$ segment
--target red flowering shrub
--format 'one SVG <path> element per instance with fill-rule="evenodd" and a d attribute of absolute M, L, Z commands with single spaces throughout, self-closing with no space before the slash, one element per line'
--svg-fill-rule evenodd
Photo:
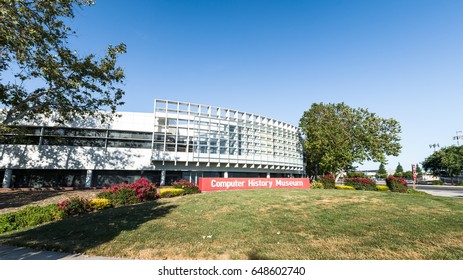
<path fill-rule="evenodd" d="M 331 174 L 326 174 L 326 175 L 322 177 L 319 181 L 323 184 L 324 189 L 335 189 L 335 179 L 333 175 Z"/>
<path fill-rule="evenodd" d="M 63 212 L 64 216 L 74 216 L 93 211 L 92 210 L 92 209 L 90 201 L 84 198 L 78 197 L 71 197 L 66 200 L 61 202 L 57 204 L 58 208 L 58 210 Z"/>
<path fill-rule="evenodd" d="M 397 192 L 406 193 L 408 190 L 408 186 L 406 180 L 402 178 L 397 178 L 392 176 L 388 176 L 386 179 L 386 183 L 389 188 L 391 192 Z"/>
<path fill-rule="evenodd" d="M 356 178 L 345 178 L 344 180 L 344 184 L 347 186 L 351 186 L 353 187 L 357 190 L 361 190 L 376 191 L 376 181 L 373 180 L 368 178 L 354 177 Z"/>
<path fill-rule="evenodd" d="M 138 180 L 129 186 L 135 190 L 135 194 L 139 201 L 142 202 L 151 200 L 155 200 L 158 196 L 156 186 L 156 184 L 152 183 L 151 183 L 145 178 L 143 177 Z"/>
<path fill-rule="evenodd" d="M 120 206 L 129 205 L 141 202 L 153 200 L 159 198 L 155 184 L 150 182 L 143 177 L 136 181 L 132 184 L 122 183 L 105 189 L 96 196 L 99 198 L 105 198 L 111 201 L 111 204 L 115 206 Z"/>
<path fill-rule="evenodd" d="M 172 183 L 172 187 L 179 189 L 183 189 L 185 191 L 184 193 L 185 195 L 199 193 L 201 192 L 199 188 L 193 183 L 190 182 L 186 180 L 180 180 Z"/>

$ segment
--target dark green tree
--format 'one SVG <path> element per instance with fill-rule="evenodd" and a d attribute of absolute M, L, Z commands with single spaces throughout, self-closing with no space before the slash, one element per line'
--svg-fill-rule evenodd
<path fill-rule="evenodd" d="M 400 165 L 400 161 L 397 166 L 395 171 L 396 173 L 400 172 L 403 173 L 404 171 L 404 170 L 401 164 Z"/>
<path fill-rule="evenodd" d="M 423 175 L 423 171 L 418 163 L 417 165 L 416 163 L 416 171 L 417 175 Z"/>
<path fill-rule="evenodd" d="M 404 170 L 401 164 L 399 163 L 401 162 L 399 162 L 396 168 L 394 175 L 394 177 L 403 177 L 404 175 Z"/>
<path fill-rule="evenodd" d="M 461 174 L 463 169 L 463 146 L 457 146 L 453 146 L 445 147 L 435 152 L 424 160 L 422 164 L 424 169 L 432 173 L 433 175 L 440 176 L 444 175 L 449 176 L 456 176 Z"/>
<path fill-rule="evenodd" d="M 43 0 L 0 0 L 0 103 L 4 109 L 0 112 L 0 127 L 4 128 L 22 121 L 28 121 L 43 117 L 51 117 L 56 121 L 60 123 L 81 118 L 94 117 L 104 121 L 112 118 L 112 114 L 102 113 L 101 108 L 114 113 L 117 106 L 123 104 L 122 99 L 124 92 L 120 87 L 124 78 L 124 70 L 116 65 L 118 55 L 126 51 L 125 45 L 109 46 L 106 54 L 98 59 L 94 54 L 82 55 L 68 46 L 68 38 L 77 34 L 65 24 L 75 16 L 75 10 L 91 4 L 94 1 L 72 0 L 61 0 L 57 1 Z M 4 73 L 8 73 L 8 79 L 4 79 Z"/>
<path fill-rule="evenodd" d="M 308 111 L 305 111 L 300 120 L 299 125 L 305 135 L 305 142 L 304 146 L 306 155 L 307 173 L 312 177 L 329 173 L 340 175 L 343 172 L 348 170 L 355 163 L 361 163 L 364 161 L 371 160 L 386 163 L 386 155 L 398 155 L 401 149 L 399 133 L 402 131 L 400 125 L 395 119 L 383 119 L 365 109 L 353 109 L 343 103 L 333 104 L 314 103 Z"/>
<path fill-rule="evenodd" d="M 380 163 L 380 165 L 376 174 L 376 177 L 379 178 L 386 178 L 387 176 L 387 172 L 384 164 L 382 163 Z"/>
<path fill-rule="evenodd" d="M 404 178 L 411 179 L 413 178 L 413 172 L 411 171 L 406 171 L 402 173 L 402 177 Z"/>

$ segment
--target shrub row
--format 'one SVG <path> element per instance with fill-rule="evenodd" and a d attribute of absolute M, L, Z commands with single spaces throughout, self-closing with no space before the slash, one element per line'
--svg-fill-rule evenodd
<path fill-rule="evenodd" d="M 344 183 L 345 185 L 354 187 L 357 190 L 377 191 L 376 185 L 376 181 L 372 180 L 373 179 L 357 177 L 355 178 L 346 178 L 344 179 Z"/>
<path fill-rule="evenodd" d="M 157 199 L 159 197 L 157 193 L 156 185 L 153 183 L 151 183 L 143 177 L 131 184 L 124 183 L 110 187 L 97 194 L 97 198 L 103 198 L 108 199 L 114 207 L 129 205 L 141 202 L 149 201 Z"/>
<path fill-rule="evenodd" d="M 105 208 L 112 207 L 111 203 L 108 199 L 102 198 L 98 198 L 89 200 L 84 198 L 78 197 L 71 197 L 57 204 L 58 210 L 62 212 L 63 217 L 75 216 L 94 211 L 101 210 Z"/>
<path fill-rule="evenodd" d="M 158 198 L 156 185 L 151 183 L 143 177 L 132 184 L 128 184 L 124 183 L 110 187 L 97 194 L 97 198 L 89 200 L 81 197 L 71 197 L 57 204 L 53 204 L 45 206 L 30 206 L 13 213 L 0 214 L 0 233 L 2 233 L 27 227 L 38 225 L 48 222 L 60 220 L 66 217 L 79 215 L 85 213 L 100 210 L 114 206 L 120 206 L 133 204 L 146 201 L 154 200 Z M 171 197 L 186 194 L 200 193 L 199 188 L 195 185 L 182 179 L 182 181 L 174 182 L 173 188 L 165 188 L 160 190 L 162 197 Z"/>
<path fill-rule="evenodd" d="M 319 182 L 315 181 L 311 183 L 311 189 L 334 189 L 332 188 L 340 189 L 350 189 L 374 191 L 386 191 L 406 193 L 408 192 L 408 186 L 406 181 L 402 178 L 397 178 L 392 176 L 386 177 L 386 182 L 387 186 L 377 186 L 375 181 L 371 179 L 367 178 L 358 177 L 354 178 L 345 178 L 344 181 L 345 186 L 335 185 L 335 180 L 333 174 L 327 174 L 320 179 Z"/>
<path fill-rule="evenodd" d="M 42 206 L 29 206 L 22 209 L 18 211 L 13 213 L 9 213 L 0 215 L 0 233 L 2 233 L 23 228 L 37 225 L 62 219 L 63 217 L 63 212 L 59 210 L 57 205 L 53 204 L 52 205 Z"/>
<path fill-rule="evenodd" d="M 202 192 L 200 190 L 195 184 L 185 180 L 180 180 L 172 183 L 172 187 L 178 189 L 182 189 L 184 190 L 184 194 L 188 195 L 189 194 L 194 194 Z"/>

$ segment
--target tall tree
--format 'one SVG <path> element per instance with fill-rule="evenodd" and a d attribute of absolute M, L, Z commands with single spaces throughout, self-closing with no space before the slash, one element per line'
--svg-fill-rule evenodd
<path fill-rule="evenodd" d="M 461 175 L 463 168 L 463 146 L 448 146 L 450 147 L 445 147 L 435 152 L 424 160 L 422 164 L 423 168 L 428 171 L 437 176 L 442 175 L 452 176 Z"/>
<path fill-rule="evenodd" d="M 394 175 L 396 177 L 404 177 L 404 170 L 401 164 L 399 163 L 401 162 L 399 162 L 396 168 Z"/>
<path fill-rule="evenodd" d="M 416 173 L 419 175 L 423 175 L 423 172 L 419 164 L 416 164 Z"/>
<path fill-rule="evenodd" d="M 397 166 L 395 171 L 396 173 L 400 172 L 403 173 L 404 171 L 404 170 L 401 164 L 400 165 L 400 161 Z"/>
<path fill-rule="evenodd" d="M 110 115 L 101 112 L 100 109 L 110 110 L 113 114 L 117 106 L 122 105 L 123 90 L 119 88 L 124 78 L 124 70 L 116 65 L 118 55 L 126 51 L 126 45 L 109 46 L 106 54 L 101 58 L 97 58 L 94 54 L 82 55 L 68 46 L 68 38 L 75 35 L 74 31 L 65 24 L 75 16 L 74 10 L 93 4 L 93 1 L 75 0 L 60 0 L 56 1 L 42 0 L 0 0 L 0 104 L 4 107 L 0 112 L 0 127 L 4 127 L 23 121 L 33 120 L 39 117 L 53 117 L 56 122 L 64 122 L 89 116 L 98 118 L 105 122 Z M 4 73 L 8 73 L 8 79 L 4 81 Z"/>
<path fill-rule="evenodd" d="M 379 178 L 386 178 L 387 176 L 387 171 L 384 164 L 382 163 L 381 162 L 377 172 L 376 177 Z"/>
<path fill-rule="evenodd" d="M 332 173 L 338 176 L 355 163 L 361 163 L 367 160 L 386 163 L 386 155 L 398 155 L 401 149 L 399 133 L 402 131 L 400 125 L 395 119 L 387 119 L 381 118 L 365 109 L 360 108 L 356 109 L 350 107 L 343 103 L 334 104 L 314 103 L 308 111 L 305 111 L 300 120 L 299 125 L 305 135 L 305 146 L 307 173 L 312 177 L 327 173 Z"/>

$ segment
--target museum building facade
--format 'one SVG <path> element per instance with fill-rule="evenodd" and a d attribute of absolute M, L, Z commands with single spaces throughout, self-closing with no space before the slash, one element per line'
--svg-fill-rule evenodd
<path fill-rule="evenodd" d="M 87 119 L 60 126 L 51 119 L 38 120 L 33 123 L 21 123 L 16 127 L 22 136 L 18 137 L 15 132 L 3 133 L 0 146 L 1 157 L 0 164 L 0 175 L 3 180 L 2 186 L 7 188 L 28 187 L 100 187 L 122 182 L 132 182 L 139 178 L 144 177 L 160 185 L 167 185 L 174 181 L 182 179 L 197 183 L 199 178 L 215 177 L 230 178 L 269 178 L 302 177 L 304 173 L 302 135 L 298 127 L 274 119 L 240 111 L 212 106 L 166 100 L 154 99 L 154 113 L 119 112 L 112 122 L 103 125 L 96 120 Z"/>

